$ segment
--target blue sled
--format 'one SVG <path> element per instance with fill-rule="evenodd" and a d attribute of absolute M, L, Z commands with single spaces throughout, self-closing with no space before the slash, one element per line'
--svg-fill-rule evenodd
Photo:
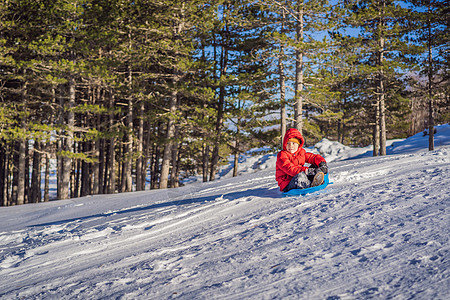
<path fill-rule="evenodd" d="M 324 183 L 321 185 L 313 187 L 302 189 L 293 189 L 283 193 L 284 196 L 290 196 L 303 195 L 311 193 L 324 189 L 329 183 L 329 177 L 327 172 L 324 177 Z"/>

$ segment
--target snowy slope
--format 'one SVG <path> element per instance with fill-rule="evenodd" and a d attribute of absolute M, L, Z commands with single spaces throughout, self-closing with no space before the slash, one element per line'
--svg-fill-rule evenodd
<path fill-rule="evenodd" d="M 426 143 L 427 137 L 397 142 L 406 150 L 382 157 L 367 157 L 350 160 L 336 160 L 330 163 L 332 185 L 320 193 L 299 197 L 282 197 L 274 178 L 274 170 L 268 156 L 244 165 L 250 170 L 235 178 L 223 178 L 215 182 L 191 184 L 181 188 L 89 197 L 45 203 L 0 208 L 0 299 L 240 299 L 387 299 L 446 299 L 450 291 L 450 180 L 448 176 L 450 169 L 450 133 L 447 126 L 442 126 L 442 144 L 434 151 L 417 150 L 417 144 Z"/>

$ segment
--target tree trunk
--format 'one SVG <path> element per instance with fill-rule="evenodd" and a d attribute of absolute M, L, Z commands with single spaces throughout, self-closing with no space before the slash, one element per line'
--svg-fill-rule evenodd
<path fill-rule="evenodd" d="M 338 127 L 337 129 L 337 133 L 338 137 L 337 138 L 338 142 L 343 143 L 341 142 L 342 138 L 342 118 L 340 118 L 336 121 L 338 122 L 337 127 Z"/>
<path fill-rule="evenodd" d="M 63 149 L 63 139 L 61 136 L 62 132 L 63 131 L 59 130 L 60 135 L 57 139 L 57 199 L 61 199 L 62 191 L 62 177 L 64 165 L 63 163 L 64 159 L 62 155 L 60 154 Z M 60 125 L 64 124 L 61 121 Z"/>
<path fill-rule="evenodd" d="M 382 123 L 382 119 L 384 112 L 382 110 L 384 105 L 383 74 L 382 67 L 383 69 L 383 61 L 384 41 L 380 33 L 377 41 L 379 48 L 376 54 L 377 56 L 377 67 L 379 68 L 375 84 L 376 86 L 376 103 L 374 107 L 375 111 L 375 124 L 373 136 L 373 156 L 382 155 L 383 151 L 381 148 L 382 133 L 382 129 L 385 129 Z M 378 27 L 378 32 L 381 32 L 383 23 L 382 19 L 383 15 L 383 11 L 380 7 L 379 13 L 379 20 L 377 25 Z"/>
<path fill-rule="evenodd" d="M 379 109 L 380 113 L 380 155 L 385 157 L 386 153 L 386 132 L 385 111 L 385 99 L 384 86 L 382 81 L 381 83 L 381 88 L 383 92 L 382 91 L 381 98 L 379 104 L 380 105 Z"/>
<path fill-rule="evenodd" d="M 343 117 L 339 119 L 339 123 L 340 127 L 339 131 L 340 133 L 340 138 L 337 140 L 341 143 L 344 144 L 345 137 L 345 133 L 346 127 L 345 128 L 346 113 L 346 101 L 344 97 L 342 104 L 342 107 Z"/>
<path fill-rule="evenodd" d="M 282 58 L 284 54 L 284 48 L 285 47 L 281 46 L 280 52 L 279 63 L 278 61 L 279 67 L 280 91 L 280 106 L 281 132 L 281 147 L 283 147 L 283 142 L 286 131 L 287 125 L 286 109 L 285 94 L 285 88 L 286 90 L 285 82 L 285 78 L 283 60 Z"/>
<path fill-rule="evenodd" d="M 428 44 L 427 42 L 428 50 L 428 95 L 429 99 L 428 104 L 428 120 L 429 142 L 429 151 L 434 151 L 434 127 L 433 96 L 432 85 L 433 71 L 432 46 L 432 36 L 430 20 L 428 20 Z M 430 14 L 430 8 L 428 8 L 429 12 Z"/>
<path fill-rule="evenodd" d="M 5 206 L 7 205 L 6 196 L 6 191 L 7 173 L 6 169 L 7 170 L 6 166 L 7 158 L 6 144 L 5 142 L 4 144 L 2 140 L 0 140 L 0 206 Z"/>
<path fill-rule="evenodd" d="M 136 161 L 136 191 L 140 191 L 144 190 L 145 186 L 145 176 L 143 181 L 144 169 L 144 155 L 143 151 L 144 137 L 144 103 L 142 100 L 139 105 L 139 114 L 138 112 L 139 117 L 138 130 L 137 149 L 138 157 Z"/>
<path fill-rule="evenodd" d="M 280 128 L 281 139 L 280 144 L 283 149 L 283 142 L 287 127 L 286 105 L 285 94 L 286 86 L 285 82 L 286 78 L 284 70 L 284 66 L 283 62 L 284 58 L 284 46 L 283 41 L 280 41 L 280 53 L 278 59 L 278 66 L 280 90 L 280 110 L 281 130 Z M 283 9 L 282 14 L 281 34 L 284 35 L 285 33 L 285 12 Z"/>
<path fill-rule="evenodd" d="M 130 95 L 128 100 L 127 121 L 127 133 L 126 137 L 127 137 L 126 143 L 124 149 L 124 156 L 123 156 L 125 160 L 123 164 L 122 176 L 122 180 L 121 191 L 124 192 L 132 192 L 132 163 L 133 141 L 133 100 Z M 132 89 L 132 75 L 131 66 L 129 66 L 129 76 L 128 74 L 129 87 L 130 93 Z"/>
<path fill-rule="evenodd" d="M 12 142 L 9 146 L 9 152 L 6 158 L 6 175 L 7 173 L 6 179 L 5 196 L 6 206 L 14 205 L 16 197 L 17 191 L 17 186 L 14 181 L 17 177 L 16 173 L 18 169 L 13 166 L 17 165 L 18 157 L 16 149 L 17 142 Z M 12 168 L 12 176 L 9 175 L 8 170 L 11 170 Z"/>
<path fill-rule="evenodd" d="M 45 174 L 44 193 L 44 202 L 48 202 L 49 200 L 49 191 L 50 173 L 50 155 L 48 152 L 50 148 L 50 142 L 47 143 L 45 158 L 46 158 L 45 167 Z"/>
<path fill-rule="evenodd" d="M 163 157 L 160 176 L 160 188 L 162 189 L 167 188 L 168 184 L 168 180 L 170 165 L 170 161 L 172 157 L 172 153 L 175 142 L 173 140 L 175 133 L 175 123 L 174 116 L 178 107 L 178 93 L 177 89 L 180 81 L 181 81 L 183 76 L 180 71 L 176 66 L 173 70 L 172 89 L 169 104 L 169 118 L 167 124 L 166 139 L 166 143 L 164 148 Z M 173 32 L 173 38 L 175 42 L 179 42 L 180 36 L 184 29 L 185 25 L 185 5 L 182 1 L 179 14 L 177 12 L 178 22 L 174 23 Z M 176 160 L 171 163 L 174 167 Z"/>
<path fill-rule="evenodd" d="M 430 98 L 428 102 L 428 106 L 429 116 L 428 122 L 429 140 L 429 151 L 433 151 L 434 149 L 434 121 L 433 104 L 433 100 L 430 95 Z"/>
<path fill-rule="evenodd" d="M 115 159 L 115 139 L 111 138 L 109 141 L 108 153 L 108 157 L 107 162 L 108 162 L 107 171 L 107 194 L 111 194 L 115 193 L 116 187 L 116 180 Z"/>
<path fill-rule="evenodd" d="M 71 198 L 78 198 L 80 194 L 81 189 L 80 186 L 81 181 L 80 179 L 82 170 L 81 166 L 81 162 L 80 159 L 75 159 L 77 160 L 72 160 L 72 165 L 70 179 L 70 192 Z M 82 153 L 83 151 L 81 145 L 83 143 L 77 143 L 79 144 L 74 143 L 73 152 L 76 153 Z M 77 146 L 78 144 L 78 150 L 77 148 L 76 150 Z"/>
<path fill-rule="evenodd" d="M 235 149 L 234 158 L 233 175 L 231 176 L 236 177 L 238 174 L 238 170 L 239 158 L 239 154 Z"/>
<path fill-rule="evenodd" d="M 212 153 L 211 165 L 210 170 L 210 181 L 214 181 L 215 179 L 217 164 L 218 166 L 219 156 L 220 139 L 221 133 L 223 120 L 223 116 L 224 110 L 223 112 L 225 88 L 221 87 L 220 90 L 218 108 L 215 137 L 214 142 L 214 147 Z"/>
<path fill-rule="evenodd" d="M 299 48 L 299 44 L 303 43 L 304 35 L 304 22 L 303 20 L 304 16 L 303 5 L 304 5 L 303 1 L 298 1 L 297 8 L 297 18 L 298 18 L 296 26 L 296 42 L 297 44 L 295 52 L 296 63 L 295 80 L 295 99 L 294 110 L 295 126 L 302 134 L 303 120 L 302 122 L 303 98 L 303 68 L 303 50 Z"/>
<path fill-rule="evenodd" d="M 107 159 L 107 172 L 105 172 L 105 176 L 107 176 L 107 194 L 111 194 L 115 193 L 116 188 L 115 155 L 115 138 L 111 137 L 109 140 Z M 114 122 L 115 124 L 113 109 L 114 111 L 114 95 L 110 95 L 110 108 L 111 112 L 109 116 L 109 128 L 112 130 L 114 127 Z"/>
<path fill-rule="evenodd" d="M 239 156 L 239 140 L 238 136 L 239 132 L 239 125 L 237 128 L 237 133 L 235 141 L 234 158 L 233 175 L 233 177 L 236 177 L 238 174 Z"/>
<path fill-rule="evenodd" d="M 383 68 L 384 62 L 384 39 L 382 36 L 380 39 L 380 66 L 381 70 L 380 71 L 379 94 L 380 99 L 379 103 L 380 107 L 379 106 L 380 118 L 380 155 L 385 157 L 386 153 L 386 132 L 385 109 L 385 96 L 384 81 L 385 81 Z"/>
<path fill-rule="evenodd" d="M 91 181 L 92 183 L 91 176 L 92 172 L 91 171 L 91 163 L 87 163 L 84 159 L 81 164 L 82 164 L 81 169 L 81 191 L 80 196 L 83 197 L 91 194 Z M 88 153 L 91 151 L 90 142 L 83 142 L 82 144 L 84 153 Z"/>
<path fill-rule="evenodd" d="M 142 180 L 143 190 L 147 189 L 146 188 L 147 178 L 147 174 L 151 174 L 151 160 L 152 154 L 150 144 L 151 146 L 151 136 L 150 132 L 151 130 L 150 125 L 148 121 L 144 121 L 144 145 L 143 150 L 144 154 L 143 171 L 143 176 Z"/>
<path fill-rule="evenodd" d="M 179 143 L 175 140 L 172 145 L 172 151 L 171 149 L 172 157 L 172 166 L 170 180 L 170 187 L 174 188 L 179 186 L 178 173 L 178 168 L 179 164 L 178 159 L 178 152 Z M 177 137 L 179 132 L 177 126 L 175 126 L 175 137 Z"/>
<path fill-rule="evenodd" d="M 179 144 L 180 143 L 176 142 L 173 144 L 172 153 L 172 165 L 170 183 L 170 187 L 174 188 L 179 187 L 179 155 L 180 153 L 179 148 Z"/>
<path fill-rule="evenodd" d="M 67 153 L 71 153 L 73 150 L 73 140 L 74 118 L 74 114 L 73 109 L 75 102 L 75 81 L 72 77 L 69 81 L 69 98 L 65 109 L 67 112 L 67 128 L 64 149 Z M 67 155 L 63 155 L 62 160 L 63 165 L 62 166 L 61 191 L 60 199 L 69 199 L 69 189 L 71 172 L 72 164 L 72 159 Z"/>
<path fill-rule="evenodd" d="M 30 175 L 30 163 L 29 150 L 28 152 L 29 146 L 29 142 L 27 139 L 25 142 L 25 182 L 24 187 L 25 195 L 24 199 L 25 203 L 31 203 L 29 202 L 30 194 L 30 180 L 31 182 Z"/>
<path fill-rule="evenodd" d="M 99 194 L 101 190 L 101 185 L 100 164 L 101 157 L 100 156 L 100 140 L 96 140 L 92 142 L 92 145 L 94 157 L 97 161 L 93 162 L 92 165 L 92 182 L 91 191 L 92 195 Z"/>
<path fill-rule="evenodd" d="M 151 184 L 150 189 L 154 189 L 158 188 L 159 170 L 160 150 L 160 149 L 157 144 L 153 144 L 153 151 L 151 166 L 152 166 L 151 175 Z M 158 131 L 160 130 L 159 127 L 160 127 L 158 124 Z"/>
<path fill-rule="evenodd" d="M 170 164 L 171 151 L 172 147 L 171 143 L 169 143 L 164 146 L 163 154 L 163 158 L 161 166 L 160 177 L 160 182 L 159 187 L 160 189 L 164 189 L 168 187 L 168 179 Z M 169 121 L 167 130 L 169 131 L 171 126 L 172 121 Z M 169 134 L 166 135 L 169 136 Z"/>
<path fill-rule="evenodd" d="M 128 103 L 127 124 L 127 133 L 124 147 L 123 148 L 123 152 L 124 162 L 122 166 L 122 177 L 121 192 L 132 192 L 132 162 L 133 138 L 132 134 L 133 126 L 132 114 L 133 106 L 131 98 Z"/>
<path fill-rule="evenodd" d="M 209 153 L 209 146 L 205 141 L 203 144 L 203 153 L 202 168 L 203 182 L 207 182 L 208 180 L 208 171 Z"/>
<path fill-rule="evenodd" d="M 92 142 L 93 153 L 95 161 L 92 165 L 92 178 L 93 176 L 92 185 L 92 194 L 99 194 L 102 190 L 102 182 L 101 169 L 103 166 L 103 160 L 101 155 L 100 157 L 100 150 L 103 148 L 99 146 L 103 140 L 97 139 Z M 101 97 L 101 89 L 98 85 L 93 91 L 93 102 L 94 104 L 100 101 Z M 102 117 L 97 114 L 94 118 L 93 124 L 96 129 L 100 130 L 101 119 Z"/>
<path fill-rule="evenodd" d="M 25 174 L 24 193 L 24 198 L 25 204 L 30 203 L 29 201 L 30 197 L 30 170 L 30 163 L 29 150 L 28 152 L 29 146 L 29 142 L 27 139 L 25 142 Z"/>
<path fill-rule="evenodd" d="M 81 179 L 83 170 L 82 169 L 82 161 L 79 159 L 75 159 L 72 163 L 73 172 L 71 172 L 71 198 L 79 198 L 82 190 L 82 183 Z M 83 153 L 82 142 L 77 143 L 79 149 L 75 149 L 77 148 L 75 144 L 74 145 L 74 150 L 73 148 L 74 153 Z M 84 166 L 84 161 L 83 164 Z"/>
<path fill-rule="evenodd" d="M 125 145 L 123 151 L 124 162 L 122 166 L 122 177 L 121 192 L 132 192 L 132 163 L 133 141 L 133 132 L 134 128 L 133 119 L 133 100 L 132 96 L 133 88 L 133 76 L 131 62 L 128 62 L 128 91 L 129 93 L 128 98 L 127 123 L 126 121 L 127 131 Z M 129 51 L 132 52 L 132 40 L 131 27 L 128 33 L 129 45 Z"/>
<path fill-rule="evenodd" d="M 12 161 L 12 167 L 13 171 L 11 183 L 12 184 L 10 200 L 11 205 L 16 205 L 17 203 L 18 188 L 19 180 L 19 161 L 20 143 L 19 141 L 15 141 L 13 146 Z"/>
<path fill-rule="evenodd" d="M 98 156 L 98 187 L 97 194 L 105 194 L 106 192 L 107 181 L 105 176 L 106 170 L 106 162 L 105 164 L 107 149 L 105 149 L 105 148 L 107 144 L 105 139 L 100 139 L 100 140 L 96 142 L 98 149 L 96 153 L 98 153 L 97 158 Z M 95 194 L 95 189 L 94 192 Z"/>
<path fill-rule="evenodd" d="M 17 173 L 17 192 L 16 201 L 15 201 L 17 205 L 21 205 L 25 203 L 25 177 L 26 167 L 25 169 L 26 161 L 25 163 L 26 157 L 26 143 L 23 139 L 18 142 L 18 163 L 17 167 L 18 169 L 16 175 Z"/>
<path fill-rule="evenodd" d="M 164 147 L 162 165 L 161 164 L 160 183 L 159 188 L 164 189 L 168 187 L 168 181 L 172 151 L 173 144 L 173 140 L 175 133 L 175 125 L 172 114 L 176 113 L 177 105 L 177 93 L 175 89 L 174 89 L 171 94 L 169 105 L 169 110 L 170 114 L 169 119 L 167 122 L 166 143 Z"/>
<path fill-rule="evenodd" d="M 212 153 L 211 163 L 210 170 L 210 181 L 215 181 L 216 170 L 218 163 L 219 159 L 219 155 L 220 139 L 223 123 L 224 114 L 225 92 L 225 87 L 220 83 L 219 94 L 219 99 L 217 109 L 217 115 L 215 132 L 214 137 L 214 145 Z M 220 67 L 220 78 L 221 78 L 227 75 L 228 55 L 228 48 L 222 46 L 221 50 Z M 226 21 L 223 34 L 224 38 L 223 45 L 228 45 L 229 41 L 228 36 L 228 25 Z M 214 49 L 214 61 L 217 61 L 216 56 L 216 49 Z"/>
<path fill-rule="evenodd" d="M 41 164 L 41 142 L 37 141 L 35 141 L 34 148 L 35 150 L 33 156 L 33 166 L 32 170 L 31 189 L 31 193 L 29 201 L 31 203 L 37 203 L 41 201 L 41 190 L 40 186 L 41 178 L 41 172 L 40 168 Z"/>
<path fill-rule="evenodd" d="M 380 138 L 380 127 L 379 106 L 380 108 L 378 101 L 377 102 L 374 106 L 374 118 L 375 124 L 374 122 L 373 137 L 373 156 L 378 156 L 379 154 L 380 144 L 379 146 Z"/>
<path fill-rule="evenodd" d="M 178 180 L 180 176 L 180 169 L 181 151 L 181 145 L 179 145 L 177 152 L 177 156 L 175 165 L 175 169 L 174 176 L 172 177 L 176 178 L 175 182 L 173 187 L 179 187 L 179 180 Z"/>
<path fill-rule="evenodd" d="M 27 170 L 26 166 L 27 150 L 27 142 L 23 136 L 18 142 L 18 154 L 17 175 L 17 179 L 16 183 L 17 185 L 16 204 L 19 205 L 26 203 L 26 186 L 30 183 L 27 180 L 26 170 Z M 26 106 L 27 88 L 27 82 L 25 82 L 23 86 L 22 95 L 22 101 L 24 102 L 24 106 Z M 24 134 L 26 129 L 26 124 L 24 119 L 22 118 L 20 124 Z M 26 110 L 26 107 L 23 108 Z"/>
<path fill-rule="evenodd" d="M 57 146 L 56 154 L 57 168 L 56 172 L 57 188 L 57 199 L 61 199 L 62 184 L 63 164 L 63 156 L 60 154 L 63 150 L 63 140 L 62 136 L 63 134 L 62 127 L 64 123 L 64 101 L 62 96 L 59 98 L 58 117 L 57 124 L 61 127 L 57 130 L 58 132 L 58 136 L 56 142 L 56 148 Z M 53 86 L 53 99 L 56 104 L 56 91 Z"/>

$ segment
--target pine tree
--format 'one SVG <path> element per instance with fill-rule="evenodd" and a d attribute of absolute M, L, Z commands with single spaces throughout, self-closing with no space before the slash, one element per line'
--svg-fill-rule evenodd
<path fill-rule="evenodd" d="M 365 90 L 367 100 L 371 100 L 372 113 L 373 117 L 373 155 L 386 155 L 386 101 L 392 101 L 393 89 L 397 88 L 390 84 L 395 82 L 394 78 L 400 78 L 399 71 L 408 69 L 406 65 L 402 63 L 402 59 L 410 50 L 410 46 L 405 38 L 409 31 L 407 21 L 410 14 L 410 10 L 403 8 L 394 1 L 386 0 L 366 1 L 354 1 L 347 4 L 351 12 L 345 20 L 346 25 L 360 30 L 357 41 L 362 50 L 360 58 L 361 65 L 359 67 L 361 74 L 368 79 L 369 84 Z"/>
<path fill-rule="evenodd" d="M 287 114 L 293 111 L 293 126 L 302 131 L 304 135 L 313 135 L 315 125 L 311 126 L 309 110 L 315 111 L 317 107 L 316 102 L 320 103 L 320 99 L 315 96 L 314 90 L 320 87 L 314 87 L 316 75 L 313 71 L 317 69 L 317 57 L 330 46 L 319 39 L 330 28 L 329 13 L 330 7 L 327 1 L 268 1 L 267 2 L 267 10 L 271 12 L 270 17 L 272 32 L 270 42 L 270 47 L 275 59 L 273 66 L 277 66 L 273 73 L 279 80 L 279 89 L 277 93 L 281 98 L 279 102 L 282 123 L 281 136 L 287 125 Z M 288 103 L 293 106 L 285 108 Z"/>
<path fill-rule="evenodd" d="M 1 74 L 2 86 L 6 87 L 2 92 L 2 99 L 7 99 L 2 106 L 12 113 L 13 119 L 19 121 L 9 123 L 7 130 L 3 132 L 11 143 L 18 145 L 17 160 L 13 161 L 14 168 L 13 177 L 18 176 L 11 181 L 14 183 L 11 189 L 6 185 L 6 191 L 13 190 L 9 203 L 23 204 L 28 201 L 27 196 L 34 194 L 29 192 L 29 175 L 26 171 L 28 152 L 29 139 L 37 140 L 40 130 L 36 130 L 46 115 L 44 111 L 49 104 L 39 98 L 45 93 L 42 87 L 42 78 L 40 74 L 45 68 L 42 63 L 40 52 L 37 46 L 46 32 L 50 17 L 50 13 L 42 9 L 41 3 L 37 1 L 16 0 L 4 3 L 1 7 L 1 34 L 3 38 L 1 44 L 1 53 L 2 70 Z M 37 189 L 40 182 L 33 181 L 33 188 Z M 35 155 L 36 163 L 39 161 L 39 155 Z M 3 179 L 9 178 L 8 173 Z M 33 144 L 37 146 L 38 142 Z M 33 199 L 30 201 L 39 201 Z"/>
<path fill-rule="evenodd" d="M 415 24 L 415 40 L 422 45 L 425 53 L 424 58 L 419 58 L 420 73 L 426 76 L 427 80 L 426 89 L 426 96 L 428 104 L 428 122 L 429 144 L 429 151 L 434 150 L 434 133 L 436 102 L 443 95 L 448 94 L 448 90 L 445 92 L 445 86 L 448 86 L 448 58 L 449 47 L 448 18 L 449 8 L 444 2 L 433 0 L 412 0 L 411 2 L 414 6 L 415 13 L 413 20 Z"/>
<path fill-rule="evenodd" d="M 293 46 L 295 49 L 295 73 L 294 96 L 295 127 L 301 132 L 303 128 L 303 107 L 305 99 L 305 89 L 306 85 L 305 78 L 305 71 L 307 71 L 307 60 L 312 58 L 320 46 L 313 36 L 316 31 L 321 30 L 326 30 L 326 14 L 329 8 L 327 1 L 305 1 L 296 1 L 291 10 L 293 13 L 292 17 L 294 21 L 293 24 L 295 31 L 295 37 L 293 42 Z"/>

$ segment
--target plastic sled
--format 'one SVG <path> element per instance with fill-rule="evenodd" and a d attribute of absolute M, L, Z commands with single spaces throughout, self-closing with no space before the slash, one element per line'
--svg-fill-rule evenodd
<path fill-rule="evenodd" d="M 302 189 L 293 189 L 283 193 L 284 196 L 290 196 L 303 195 L 311 193 L 324 189 L 329 183 L 329 177 L 327 172 L 324 177 L 324 181 L 321 185 L 313 187 Z"/>

